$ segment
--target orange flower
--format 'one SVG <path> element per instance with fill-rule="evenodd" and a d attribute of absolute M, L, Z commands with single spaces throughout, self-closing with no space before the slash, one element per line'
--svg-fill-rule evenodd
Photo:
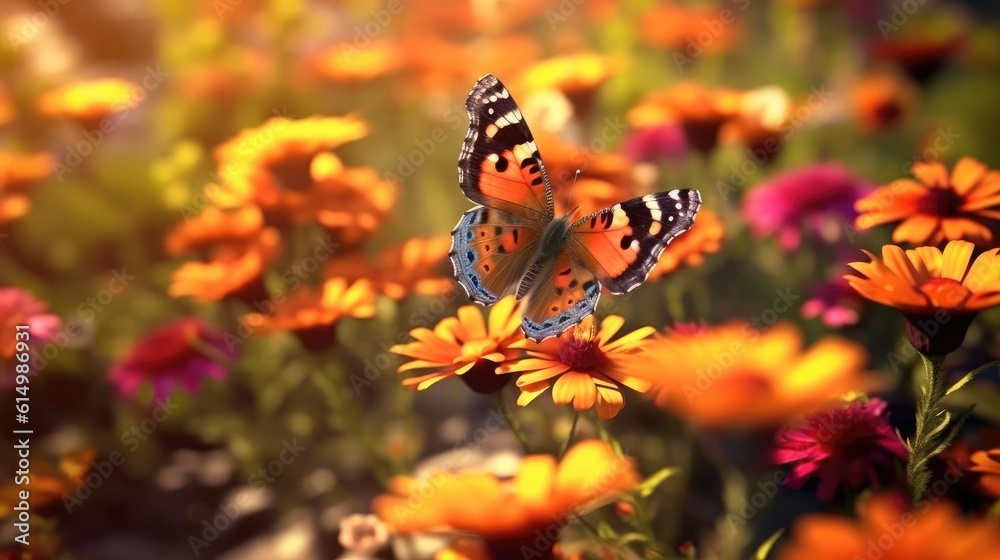
<path fill-rule="evenodd" d="M 636 368 L 635 355 L 644 346 L 646 338 L 656 330 L 651 327 L 641 328 L 612 342 L 611 338 L 620 330 L 624 323 L 623 317 L 612 315 L 605 318 L 596 334 L 594 316 L 589 316 L 573 329 L 558 337 L 538 343 L 525 340 L 514 346 L 525 348 L 529 356 L 498 368 L 499 373 L 521 372 L 516 385 L 522 390 L 517 403 L 524 407 L 552 386 L 553 401 L 558 405 L 572 404 L 576 411 L 583 411 L 596 407 L 600 419 L 614 418 L 624 406 L 621 385 L 643 393 L 649 389 L 649 383 L 639 377 Z"/>
<path fill-rule="evenodd" d="M 683 69 L 688 61 L 693 62 L 695 58 L 702 54 L 728 51 L 738 44 L 743 29 L 739 21 L 723 24 L 717 29 L 707 27 L 709 22 L 718 21 L 722 8 L 714 4 L 692 5 L 681 5 L 673 3 L 660 3 L 649 8 L 641 14 L 637 23 L 639 36 L 644 43 L 672 51 L 673 62 Z M 710 41 L 705 41 L 704 36 L 712 37 Z"/>
<path fill-rule="evenodd" d="M 406 10 L 399 15 L 405 34 L 426 33 L 439 36 L 456 35 L 467 36 L 471 34 L 488 36 L 493 32 L 500 36 L 527 22 L 534 20 L 547 9 L 555 6 L 554 0 L 511 0 L 502 2 L 471 0 L 438 0 L 421 6 L 420 10 Z"/>
<path fill-rule="evenodd" d="M 553 192 L 557 211 L 564 212 L 568 210 L 567 205 L 580 207 L 580 212 L 584 214 L 604 208 L 638 195 L 631 190 L 633 165 L 624 155 L 608 150 L 595 150 L 587 146 L 573 144 L 553 134 L 536 131 L 535 140 L 543 156 L 548 173 L 552 181 Z M 567 200 L 572 188 L 572 201 Z"/>
<path fill-rule="evenodd" d="M 97 121 L 112 114 L 134 108 L 144 99 L 147 94 L 143 87 L 130 81 L 114 78 L 109 78 L 75 83 L 55 89 L 41 96 L 37 102 L 38 112 L 50 117 L 75 119 L 87 123 Z"/>
<path fill-rule="evenodd" d="M 338 157 L 328 151 L 367 135 L 368 125 L 356 116 L 294 120 L 277 117 L 254 129 L 246 130 L 215 150 L 223 190 L 215 200 L 222 205 L 255 204 L 263 210 L 266 223 L 282 228 L 305 223 L 318 223 L 337 235 L 341 244 L 356 244 L 373 231 L 395 202 L 395 187 L 369 168 L 346 168 Z"/>
<path fill-rule="evenodd" d="M 946 354 L 959 347 L 973 318 L 978 311 L 1000 304 L 1000 248 L 980 254 L 970 267 L 974 244 L 964 241 L 950 241 L 943 252 L 935 247 L 922 247 L 906 251 L 894 245 L 883 245 L 881 259 L 865 251 L 871 262 L 857 262 L 848 264 L 863 276 L 844 276 L 849 284 L 865 298 L 899 310 L 903 313 L 908 337 L 912 345 L 923 354 L 936 355 Z"/>
<path fill-rule="evenodd" d="M 981 473 L 978 484 L 982 492 L 996 499 L 1000 499 L 1000 448 L 996 448 L 989 450 L 982 450 L 972 454 L 971 459 L 974 466 L 969 470 L 974 472 Z"/>
<path fill-rule="evenodd" d="M 658 404 L 702 424 L 715 427 L 776 426 L 801 415 L 839 402 L 839 398 L 848 391 L 868 389 L 872 383 L 865 380 L 861 368 L 867 359 L 865 351 L 854 343 L 835 337 L 826 337 L 804 349 L 802 332 L 791 323 L 778 323 L 768 327 L 756 319 L 749 323 L 732 322 L 713 327 L 680 327 L 668 332 L 651 343 L 645 353 Z"/>
<path fill-rule="evenodd" d="M 263 272 L 280 250 L 280 235 L 275 229 L 264 227 L 262 213 L 255 207 L 246 207 L 230 211 L 210 206 L 201 215 L 176 227 L 165 239 L 166 253 L 173 256 L 192 251 L 203 253 L 205 260 L 187 262 L 174 272 L 168 293 L 173 297 L 191 296 L 205 300 L 218 300 L 230 295 L 249 300 L 255 297 L 265 297 L 261 280 Z"/>
<path fill-rule="evenodd" d="M 692 228 L 671 242 L 663 252 L 657 264 L 650 273 L 648 280 L 656 280 L 669 274 L 683 266 L 700 266 L 704 261 L 704 255 L 711 253 L 717 253 L 720 249 L 724 234 L 722 222 L 716 214 L 710 210 L 703 208 L 699 213 Z"/>
<path fill-rule="evenodd" d="M 898 124 L 906 118 L 912 111 L 916 102 L 916 92 L 911 84 L 893 74 L 882 72 L 859 78 L 854 85 L 851 97 L 855 115 L 862 129 L 869 132 L 876 132 Z"/>
<path fill-rule="evenodd" d="M 616 71 L 622 65 L 608 57 L 589 52 L 583 52 L 574 54 L 554 57 L 536 63 L 526 68 L 520 78 L 518 90 L 529 92 L 552 90 L 560 91 L 572 102 L 578 114 L 587 115 L 591 109 L 596 92 Z"/>
<path fill-rule="evenodd" d="M 371 43 L 361 49 L 351 43 L 341 43 L 328 46 L 314 56 L 311 65 L 316 74 L 335 83 L 352 84 L 364 83 L 392 74 L 401 68 L 403 59 L 400 49 L 396 44 L 387 42 Z"/>
<path fill-rule="evenodd" d="M 2 85 L 0 85 L 0 127 L 13 121 L 15 114 L 15 108 L 8 90 Z"/>
<path fill-rule="evenodd" d="M 965 156 L 956 164 L 950 177 L 944 165 L 938 162 L 916 162 L 910 169 L 919 182 L 907 179 L 901 179 L 878 189 L 855 203 L 859 214 L 855 225 L 860 229 L 868 229 L 881 224 L 902 221 L 893 232 L 893 242 L 940 245 L 949 240 L 967 240 L 987 248 L 993 248 L 998 224 L 995 220 L 1000 219 L 1000 171 L 990 170 L 977 160 Z"/>
<path fill-rule="evenodd" d="M 340 319 L 347 317 L 366 318 L 374 316 L 376 295 L 368 281 L 359 280 L 350 285 L 345 278 L 333 278 L 326 281 L 320 291 L 308 286 L 301 287 L 276 304 L 272 303 L 269 314 L 251 313 L 244 316 L 245 323 L 259 333 L 292 332 L 297 336 L 305 348 L 315 352 L 321 352 L 334 346 L 336 342 L 336 326 Z"/>
<path fill-rule="evenodd" d="M 896 63 L 917 83 L 924 84 L 936 75 L 948 62 L 957 53 L 964 47 L 973 27 L 963 11 L 948 7 L 918 14 L 890 34 L 872 40 L 868 46 L 873 58 Z"/>
<path fill-rule="evenodd" d="M 723 143 L 742 143 L 748 147 L 756 159 L 769 163 L 780 149 L 782 140 L 785 135 L 785 126 L 792 109 L 792 100 L 784 90 L 777 86 L 768 86 L 747 91 L 739 94 L 739 107 L 734 119 L 726 123 L 720 131 L 720 136 Z"/>
<path fill-rule="evenodd" d="M 26 490 L 30 493 L 32 511 L 67 499 L 68 512 L 72 513 L 79 501 L 75 494 L 76 490 L 83 482 L 96 456 L 96 451 L 92 448 L 85 448 L 65 454 L 59 458 L 56 464 L 43 460 L 32 461 L 31 472 L 26 485 L 15 484 L 11 482 L 0 486 L 0 519 L 13 515 L 15 506 L 20 502 L 19 492 Z"/>
<path fill-rule="evenodd" d="M 24 193 L 37 183 L 51 175 L 53 162 L 52 158 L 48 153 L 21 154 L 6 152 L 0 152 L 0 226 L 26 214 L 30 208 L 30 198 Z"/>
<path fill-rule="evenodd" d="M 467 94 L 471 84 L 487 72 L 502 76 L 515 75 L 523 70 L 525 66 L 538 58 L 539 46 L 535 38 L 525 35 L 504 35 L 493 38 L 486 38 L 473 42 L 461 42 L 443 38 L 439 35 L 429 35 L 426 29 L 417 35 L 403 37 L 400 50 L 404 53 L 404 67 L 414 75 L 413 93 L 417 100 L 424 103 L 443 94 L 450 96 Z M 441 110 L 435 109 L 436 116 L 442 115 Z"/>
<path fill-rule="evenodd" d="M 240 96 L 252 91 L 258 91 L 273 81 L 274 65 L 272 58 L 265 52 L 245 47 L 233 47 L 218 55 L 205 60 L 200 60 L 188 67 L 178 70 L 177 75 L 170 80 L 177 85 L 181 94 L 188 98 L 201 101 L 207 99 L 226 102 L 233 101 Z"/>
<path fill-rule="evenodd" d="M 502 479 L 492 474 L 477 471 L 433 475 L 424 481 L 400 476 L 389 483 L 394 494 L 378 496 L 373 503 L 373 511 L 397 532 L 404 534 L 437 531 L 464 531 L 476 534 L 485 542 L 489 557 L 498 560 L 522 557 L 522 545 L 537 551 L 540 558 L 552 558 L 553 549 L 539 550 L 535 549 L 536 531 L 557 532 L 577 510 L 632 488 L 639 482 L 638 474 L 630 461 L 616 456 L 609 444 L 598 440 L 585 440 L 570 448 L 560 463 L 550 455 L 524 456 L 514 477 Z"/>
<path fill-rule="evenodd" d="M 520 327 L 521 315 L 514 297 L 508 296 L 495 303 L 490 310 L 488 327 L 476 305 L 470 305 L 459 308 L 456 317 L 448 317 L 437 323 L 433 330 L 423 327 L 411 330 L 409 335 L 417 341 L 391 346 L 390 351 L 397 354 L 410 357 L 415 359 L 398 367 L 399 372 L 417 369 L 431 369 L 432 373 L 405 379 L 402 385 L 423 390 L 442 380 L 458 376 L 475 392 L 492 393 L 500 389 L 509 381 L 509 377 L 500 375 L 497 366 L 515 358 L 520 355 L 520 351 L 513 348 L 514 343 L 523 340 L 523 333 Z"/>
<path fill-rule="evenodd" d="M 1000 560 L 1000 531 L 995 520 L 963 517 L 957 507 L 946 501 L 926 502 L 915 511 L 906 511 L 903 500 L 888 496 L 878 496 L 866 501 L 858 519 L 826 514 L 806 516 L 796 523 L 786 544 L 778 549 L 777 559 L 782 560 L 839 560 L 849 558 L 878 558 L 882 560 L 911 560 L 918 559 L 953 560 Z"/>
<path fill-rule="evenodd" d="M 327 277 L 344 277 L 352 280 L 364 278 L 370 279 L 374 290 L 398 301 L 412 293 L 423 295 L 440 295 L 450 292 L 455 286 L 452 273 L 436 274 L 435 269 L 447 263 L 451 240 L 447 235 L 438 237 L 418 238 L 410 239 L 399 245 L 390 246 L 383 250 L 374 265 L 363 255 L 357 252 L 331 260 L 324 270 Z"/>
<path fill-rule="evenodd" d="M 665 90 L 647 95 L 645 101 L 630 111 L 629 120 L 635 125 L 647 126 L 658 123 L 677 122 L 684 131 L 689 146 L 704 155 L 710 153 L 717 145 L 721 128 L 738 114 L 741 95 L 735 91 L 722 89 L 710 90 L 700 84 L 692 82 L 681 82 Z"/>

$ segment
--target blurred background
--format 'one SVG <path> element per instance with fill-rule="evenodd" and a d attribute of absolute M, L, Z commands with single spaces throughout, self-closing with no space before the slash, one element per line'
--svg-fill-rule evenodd
<path fill-rule="evenodd" d="M 466 445 L 490 415 L 491 400 L 455 382 L 416 392 L 402 386 L 391 345 L 408 342 L 411 328 L 431 327 L 469 301 L 451 277 L 448 233 L 469 206 L 457 185 L 456 161 L 467 127 L 464 99 L 479 76 L 493 72 L 509 87 L 533 132 L 559 198 L 580 169 L 573 201 L 588 211 L 660 189 L 697 188 L 706 202 L 695 229 L 669 250 L 647 284 L 628 296 L 603 298 L 599 315 L 621 314 L 629 328 L 734 320 L 791 321 L 809 342 L 834 331 L 866 348 L 899 430 L 912 431 L 911 374 L 917 359 L 907 349 L 897 314 L 863 301 L 839 281 L 848 263 L 889 241 L 889 230 L 857 231 L 854 200 L 909 173 L 910 163 L 975 157 L 993 169 L 1000 164 L 1000 6 L 992 2 L 768 0 L 677 1 L 627 0 L 147 0 L 5 0 L 0 7 L 0 339 L 4 420 L 14 408 L 13 325 L 31 321 L 35 355 L 29 389 L 33 476 L 32 557 L 8 548 L 6 558 L 155 559 L 339 558 L 341 519 L 368 509 L 389 478 L 461 447 L 467 462 L 514 461 L 521 446 L 506 430 Z M 747 487 L 772 476 L 761 450 L 769 437 L 734 420 L 694 446 L 685 420 L 632 394 L 623 412 L 608 424 L 647 474 L 664 465 L 693 464 L 689 479 L 663 487 L 657 533 L 672 548 L 691 541 L 709 548 L 735 472 Z M 544 399 L 516 412 L 536 448 L 555 450 L 569 429 L 570 413 Z M 758 544 L 801 512 L 825 508 L 813 495 L 783 488 L 764 516 L 754 516 L 745 543 Z M 958 368 L 996 358 L 997 313 L 985 313 L 953 360 Z M 969 429 L 1000 419 L 995 376 L 974 389 L 979 405 Z M 194 373 L 174 373 L 189 343 L 205 358 Z M 11 516 L 15 489 L 4 474 L 0 514 Z M 13 473 L 17 462 L 5 429 L 1 466 Z M 10 545 L 17 532 L 4 520 L 0 537 Z M 771 198 L 748 196 L 764 186 L 778 190 Z M 585 417 L 578 433 L 594 435 L 596 427 Z M 319 306 L 316 286 L 332 277 Z M 275 303 L 294 310 L 273 317 Z"/>

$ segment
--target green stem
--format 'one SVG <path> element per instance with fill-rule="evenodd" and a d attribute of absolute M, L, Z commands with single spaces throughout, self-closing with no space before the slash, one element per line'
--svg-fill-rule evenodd
<path fill-rule="evenodd" d="M 916 405 L 916 422 L 915 431 L 909 443 L 910 457 L 907 466 L 907 481 L 912 500 L 916 502 L 921 499 L 929 482 L 931 474 L 927 465 L 932 457 L 936 455 L 947 442 L 948 424 L 950 416 L 944 408 L 943 401 L 946 391 L 945 384 L 941 370 L 944 356 L 929 356 L 921 354 L 925 370 L 925 378 L 920 390 L 920 395 Z"/>
<path fill-rule="evenodd" d="M 521 445 L 526 454 L 530 454 L 530 452 L 526 437 L 520 429 L 519 423 L 516 420 L 515 416 L 508 410 L 506 402 L 503 396 L 503 390 L 496 392 L 494 395 L 500 408 L 502 416 L 506 419 L 513 433 Z"/>
<path fill-rule="evenodd" d="M 565 441 L 561 449 L 560 453 L 558 457 L 560 461 L 564 457 L 570 446 L 573 439 L 580 416 L 580 412 L 576 412 L 573 418 L 573 420 Z"/>

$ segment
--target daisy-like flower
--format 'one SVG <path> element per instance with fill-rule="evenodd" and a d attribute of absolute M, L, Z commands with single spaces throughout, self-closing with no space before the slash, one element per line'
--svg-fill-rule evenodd
<path fill-rule="evenodd" d="M 766 86 L 741 93 L 735 118 L 725 124 L 720 131 L 720 137 L 723 144 L 739 143 L 747 146 L 747 155 L 764 164 L 772 162 L 781 148 L 783 139 L 786 135 L 785 127 L 793 108 L 792 101 L 786 91 L 777 86 Z"/>
<path fill-rule="evenodd" d="M 703 425 L 715 427 L 773 427 L 810 412 L 829 406 L 850 391 L 871 389 L 872 383 L 861 371 L 868 357 L 863 348 L 847 340 L 830 336 L 821 339 L 808 348 L 804 347 L 802 332 L 794 324 L 780 322 L 769 327 L 756 319 L 748 323 L 732 322 L 717 326 L 681 326 L 656 337 L 644 353 L 649 362 L 644 369 L 653 383 L 657 404 Z"/>
<path fill-rule="evenodd" d="M 33 353 L 37 353 L 58 334 L 62 324 L 59 317 L 49 312 L 46 304 L 36 299 L 29 293 L 17 288 L 0 288 L 0 327 L 10 335 L 0 342 L 0 389 L 6 389 L 14 386 L 17 374 L 15 367 L 22 362 L 14 358 L 21 353 L 17 349 L 18 340 L 15 336 L 17 325 L 27 325 L 29 334 L 28 345 Z M 36 367 L 31 366 L 28 374 L 36 373 Z"/>
<path fill-rule="evenodd" d="M 877 132 L 894 126 L 905 120 L 912 112 L 916 103 L 917 94 L 912 84 L 894 74 L 882 72 L 862 77 L 855 82 L 851 92 L 851 100 L 856 119 L 863 130 L 870 132 Z"/>
<path fill-rule="evenodd" d="M 326 277 L 343 277 L 351 280 L 370 279 L 374 291 L 399 301 L 410 294 L 435 296 L 447 293 L 454 288 L 454 278 L 450 272 L 436 270 L 447 265 L 451 239 L 447 236 L 412 238 L 401 244 L 387 247 L 378 256 L 374 263 L 358 251 L 331 260 L 325 268 Z"/>
<path fill-rule="evenodd" d="M 901 26 L 890 34 L 871 40 L 868 49 L 873 58 L 898 64 L 910 78 L 922 85 L 926 84 L 944 68 L 951 58 L 959 52 L 966 43 L 971 31 L 968 19 L 963 12 L 948 7 L 921 13 L 909 19 L 905 26 Z"/>
<path fill-rule="evenodd" d="M 988 450 L 981 450 L 972 454 L 971 459 L 972 464 L 971 471 L 979 474 L 978 483 L 979 490 L 991 497 L 1000 500 L 1000 447 Z"/>
<path fill-rule="evenodd" d="M 843 483 L 853 490 L 859 490 L 867 484 L 876 489 L 896 467 L 895 460 L 905 463 L 908 452 L 887 419 L 885 401 L 874 399 L 867 402 L 855 401 L 809 415 L 801 423 L 778 434 L 773 459 L 776 465 L 792 464 L 787 483 L 791 488 L 800 488 L 813 477 L 820 479 L 816 495 L 829 502 Z"/>
<path fill-rule="evenodd" d="M 716 213 L 703 207 L 699 212 L 694 224 L 688 231 L 679 236 L 670 243 L 662 253 L 658 262 L 649 275 L 648 280 L 657 280 L 669 274 L 682 267 L 694 267 L 703 264 L 705 255 L 718 252 L 721 248 L 724 232 L 723 225 Z"/>
<path fill-rule="evenodd" d="M 578 115 L 589 115 L 597 91 L 615 72 L 620 65 L 615 63 L 608 57 L 588 52 L 583 52 L 575 54 L 560 56 L 544 60 L 527 67 L 520 78 L 521 89 L 527 92 L 554 90 L 561 92 L 571 101 Z"/>
<path fill-rule="evenodd" d="M 169 290 L 171 297 L 192 296 L 203 300 L 216 301 L 231 295 L 248 301 L 263 296 L 262 274 L 280 249 L 280 236 L 275 229 L 264 227 L 262 212 L 253 206 L 233 210 L 226 210 L 215 207 L 208 207 L 197 217 L 178 225 L 166 238 L 165 247 L 168 255 L 175 256 L 190 252 L 201 253 L 203 260 L 186 262 L 174 272 Z"/>
<path fill-rule="evenodd" d="M 33 186 L 47 178 L 52 172 L 52 157 L 46 153 L 22 154 L 7 152 L 0 152 L 0 226 L 20 217 L 29 211 L 31 203 L 27 193 Z"/>
<path fill-rule="evenodd" d="M 1000 219 L 1000 171 L 992 170 L 977 160 L 965 156 L 956 164 L 950 176 L 944 165 L 939 162 L 916 162 L 910 169 L 918 181 L 901 179 L 880 188 L 858 201 L 856 207 L 860 214 L 856 220 L 856 227 L 865 230 L 886 223 L 901 222 L 894 230 L 892 238 L 895 243 L 907 242 L 916 245 L 941 245 L 950 240 L 970 241 L 984 248 L 994 248 Z"/>
<path fill-rule="evenodd" d="M 899 310 L 904 316 L 907 336 L 913 347 L 924 355 L 946 355 L 961 346 L 969 326 L 979 311 L 1000 304 L 1000 248 L 981 253 L 970 266 L 975 245 L 965 241 L 950 241 L 943 251 L 935 247 L 919 247 L 914 250 L 904 250 L 894 245 L 883 245 L 881 259 L 866 251 L 871 261 L 849 263 L 861 276 L 850 275 L 845 277 L 849 284 L 865 298 Z"/>
<path fill-rule="evenodd" d="M 923 559 L 946 560 L 1000 560 L 1000 529 L 994 519 L 964 517 L 956 506 L 946 500 L 924 503 L 917 511 L 908 511 L 905 501 L 894 496 L 878 496 L 865 501 L 858 519 L 829 514 L 807 516 L 798 521 L 792 529 L 790 538 L 777 551 L 777 560 L 840 560 L 848 558 L 873 558 L 876 553 L 880 560 L 906 560 Z"/>
<path fill-rule="evenodd" d="M 203 378 L 225 379 L 230 372 L 213 358 L 223 356 L 231 359 L 236 357 L 236 350 L 226 339 L 226 335 L 197 318 L 186 318 L 174 321 L 145 334 L 126 354 L 113 365 L 109 373 L 109 379 L 122 397 L 133 397 L 146 382 L 153 384 L 153 401 L 167 398 L 174 389 L 179 387 L 192 395 L 197 395 Z M 206 351 L 218 355 L 214 356 L 206 355 Z"/>
<path fill-rule="evenodd" d="M 584 411 L 596 407 L 600 419 L 611 419 L 625 406 L 621 386 L 641 392 L 648 391 L 650 383 L 639 377 L 635 356 L 644 346 L 646 338 L 656 331 L 653 327 L 641 328 L 615 340 L 611 340 L 624 324 L 623 317 L 613 315 L 606 317 L 595 334 L 595 322 L 591 314 L 574 328 L 560 336 L 538 343 L 526 339 L 515 346 L 527 349 L 528 356 L 497 368 L 500 373 L 521 373 L 516 385 L 522 390 L 517 403 L 524 407 L 551 387 L 553 401 L 558 405 L 571 404 L 576 411 Z"/>
<path fill-rule="evenodd" d="M 390 352 L 415 359 L 398 367 L 399 372 L 427 369 L 432 372 L 403 380 L 403 385 L 423 390 L 444 379 L 459 377 L 474 391 L 482 393 L 492 393 L 501 389 L 509 380 L 509 376 L 499 374 L 498 366 L 518 357 L 522 351 L 513 347 L 514 343 L 524 340 L 521 324 L 521 314 L 515 298 L 509 295 L 494 304 L 489 313 L 488 326 L 478 307 L 471 305 L 460 307 L 456 317 L 448 317 L 438 322 L 433 329 L 420 327 L 409 331 L 415 342 L 393 345 Z"/>
<path fill-rule="evenodd" d="M 141 86 L 128 80 L 112 78 L 78 82 L 61 87 L 43 94 L 35 103 L 40 114 L 56 118 L 70 118 L 86 124 L 95 123 L 112 114 L 131 109 L 139 105 L 147 94 Z"/>
<path fill-rule="evenodd" d="M 319 292 L 308 287 L 301 287 L 275 306 L 273 314 L 250 313 L 243 320 L 258 333 L 293 332 L 306 348 L 315 352 L 321 352 L 336 345 L 336 327 L 339 320 L 345 317 L 366 318 L 374 316 L 376 295 L 367 280 L 359 280 L 349 285 L 345 278 L 332 278 L 325 282 Z"/>
<path fill-rule="evenodd" d="M 721 127 L 738 115 L 740 104 L 740 93 L 729 90 L 710 90 L 695 82 L 681 82 L 665 90 L 648 94 L 644 102 L 630 111 L 630 119 L 634 122 L 647 122 L 655 117 L 664 120 L 671 120 L 679 124 L 684 132 L 688 146 L 703 155 L 710 153 L 719 143 Z"/>
<path fill-rule="evenodd" d="M 757 237 L 777 235 L 779 244 L 787 253 L 799 248 L 802 241 L 802 226 L 827 243 L 838 241 L 843 232 L 842 223 L 853 221 L 857 214 L 855 203 L 872 189 L 871 185 L 855 176 L 839 164 L 829 163 L 817 163 L 784 172 L 755 186 L 743 201 L 742 214 Z"/>
<path fill-rule="evenodd" d="M 640 479 L 630 460 L 618 457 L 607 443 L 597 440 L 585 440 L 571 447 L 560 462 L 550 455 L 524 456 L 513 477 L 503 478 L 480 471 L 439 474 L 422 481 L 406 477 L 394 479 L 390 484 L 393 493 L 375 498 L 373 509 L 395 532 L 403 534 L 439 531 L 462 531 L 475 534 L 484 542 L 490 558 L 500 560 L 522 557 L 524 545 L 538 554 L 537 558 L 554 558 L 553 547 L 536 547 L 537 531 L 558 531 L 576 511 L 634 487 Z"/>

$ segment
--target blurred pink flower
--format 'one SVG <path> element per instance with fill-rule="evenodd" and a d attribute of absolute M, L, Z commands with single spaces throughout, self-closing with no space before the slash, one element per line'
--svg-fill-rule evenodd
<path fill-rule="evenodd" d="M 45 344 L 52 341 L 61 328 L 61 321 L 56 315 L 49 313 L 46 304 L 34 298 L 29 292 L 16 288 L 0 288 L 0 332 L 4 333 L 4 337 L 0 341 L 0 389 L 8 389 L 14 385 L 16 374 L 15 367 L 19 362 L 13 358 L 18 353 L 15 335 L 17 325 L 27 325 L 28 345 L 33 354 L 39 352 Z M 33 365 L 29 368 L 30 374 L 37 373 Z"/>
<path fill-rule="evenodd" d="M 844 483 L 857 490 L 869 481 L 873 488 L 879 488 L 881 474 L 893 470 L 893 458 L 906 461 L 908 452 L 884 414 L 887 404 L 878 398 L 867 402 L 856 401 L 810 415 L 799 425 L 779 433 L 773 457 L 774 464 L 794 464 L 788 476 L 788 487 L 799 488 L 815 475 L 819 478 L 818 496 L 825 501 L 832 500 L 838 488 Z"/>
<path fill-rule="evenodd" d="M 802 317 L 806 319 L 820 318 L 825 325 L 832 328 L 840 328 L 854 326 L 858 324 L 860 316 L 859 311 L 863 301 L 856 291 L 841 277 L 844 275 L 836 275 L 832 281 L 815 286 L 809 290 L 810 296 L 803 304 L 800 309 Z"/>
<path fill-rule="evenodd" d="M 840 239 L 844 224 L 853 224 L 857 214 L 854 208 L 854 202 L 872 190 L 874 186 L 853 176 L 847 169 L 837 163 L 818 163 L 804 166 L 781 174 L 757 185 L 747 196 L 743 204 L 742 214 L 757 237 L 764 237 L 777 234 L 780 246 L 787 252 L 797 249 L 801 243 L 801 227 L 805 225 L 826 242 L 834 242 Z"/>
<path fill-rule="evenodd" d="M 671 123 L 637 128 L 630 132 L 623 141 L 622 152 L 625 156 L 634 161 L 654 161 L 662 159 L 674 159 L 682 157 L 687 153 L 688 149 L 683 130 L 679 125 Z"/>
<path fill-rule="evenodd" d="M 227 358 L 235 358 L 236 352 L 226 341 L 223 334 L 196 318 L 188 318 L 175 321 L 148 333 L 133 346 L 126 356 L 112 367 L 109 376 L 121 396 L 126 397 L 134 396 L 145 381 L 153 383 L 153 400 L 166 398 L 177 385 L 194 396 L 199 391 L 201 378 L 224 379 L 229 373 L 225 366 L 206 354 L 214 351 Z"/>

